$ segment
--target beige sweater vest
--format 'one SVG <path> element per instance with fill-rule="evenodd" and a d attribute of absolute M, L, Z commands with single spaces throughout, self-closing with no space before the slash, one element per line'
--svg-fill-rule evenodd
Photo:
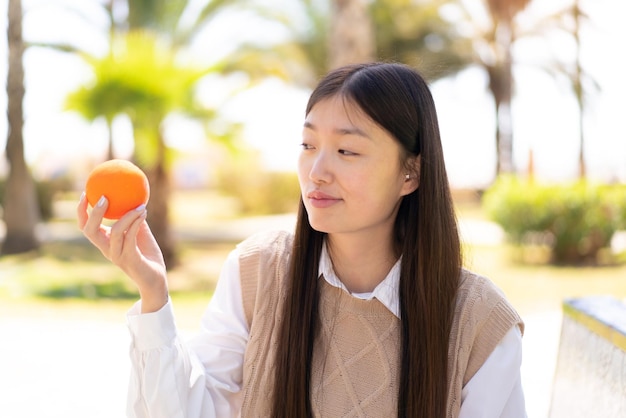
<path fill-rule="evenodd" d="M 311 382 L 311 399 L 313 412 L 316 417 L 397 417 L 397 399 L 399 379 L 400 320 L 377 300 L 360 300 L 322 280 L 320 307 L 321 330 L 314 346 Z M 239 245 L 243 304 L 250 331 L 249 340 L 244 357 L 242 417 L 270 417 L 274 356 L 280 322 L 279 314 L 286 296 L 283 282 L 286 278 L 293 236 L 286 232 L 256 234 Z M 477 371 L 510 328 L 517 324 L 523 332 L 523 322 L 496 287 L 487 279 L 463 270 L 450 338 L 448 379 L 449 383 L 447 418 L 455 418 L 459 414 L 462 388 Z"/>

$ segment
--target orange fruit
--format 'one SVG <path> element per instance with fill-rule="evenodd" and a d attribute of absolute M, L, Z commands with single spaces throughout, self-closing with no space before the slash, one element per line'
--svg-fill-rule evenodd
<path fill-rule="evenodd" d="M 108 219 L 118 219 L 128 212 L 148 202 L 150 193 L 148 180 L 144 172 L 134 164 L 129 161 L 120 159 L 112 159 L 104 162 L 96 166 L 89 175 L 85 187 L 86 199 L 93 208 L 102 196 L 106 197 L 109 204 L 104 216 Z"/>

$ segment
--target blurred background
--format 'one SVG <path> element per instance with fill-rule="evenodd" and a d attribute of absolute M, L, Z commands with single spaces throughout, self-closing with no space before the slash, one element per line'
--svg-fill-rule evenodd
<path fill-rule="evenodd" d="M 383 60 L 403 62 L 420 70 L 430 83 L 439 115 L 446 162 L 465 246 L 466 266 L 492 278 L 503 290 L 526 320 L 523 374 L 529 417 L 547 417 L 564 298 L 600 294 L 626 298 L 626 126 L 623 122 L 626 64 L 620 52 L 626 39 L 626 3 L 616 0 L 191 0 L 1 0 L 0 76 L 5 82 L 0 107 L 7 118 L 0 118 L 0 241 L 0 417 L 124 417 L 128 339 L 123 315 L 138 296 L 132 284 L 85 241 L 75 223 L 75 207 L 89 171 L 98 163 L 113 158 L 131 159 L 147 173 L 152 188 L 148 220 L 166 256 L 177 317 L 183 333 L 192 333 L 211 295 L 224 258 L 237 242 L 259 229 L 292 228 L 299 193 L 295 170 L 306 101 L 318 78 L 330 69 L 349 62 Z"/>

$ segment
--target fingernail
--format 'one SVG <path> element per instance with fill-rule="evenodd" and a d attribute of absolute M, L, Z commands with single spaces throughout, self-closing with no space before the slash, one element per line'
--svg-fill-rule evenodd
<path fill-rule="evenodd" d="M 139 206 L 135 209 L 135 211 L 140 212 L 145 210 L 146 208 L 146 204 L 143 204 Z"/>
<path fill-rule="evenodd" d="M 105 204 L 107 200 L 105 196 L 102 196 L 97 203 L 97 207 L 101 207 Z"/>
<path fill-rule="evenodd" d="M 80 196 L 79 201 L 79 203 L 83 203 L 82 202 L 85 198 L 86 197 L 86 193 L 83 191 Z"/>

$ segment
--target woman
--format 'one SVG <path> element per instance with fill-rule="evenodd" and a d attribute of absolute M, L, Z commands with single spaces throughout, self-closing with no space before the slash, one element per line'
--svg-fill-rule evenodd
<path fill-rule="evenodd" d="M 104 197 L 88 216 L 85 199 L 78 206 L 79 224 L 87 237 L 137 284 L 142 300 L 129 312 L 133 372 L 129 394 L 129 415 L 136 417 L 308 417 L 315 416 L 482 417 L 517 418 L 526 416 L 520 378 L 522 320 L 490 281 L 463 269 L 459 238 L 444 162 L 434 102 L 426 83 L 415 71 L 401 64 L 373 63 L 343 67 L 329 73 L 313 92 L 307 106 L 298 171 L 302 197 L 295 234 L 283 232 L 258 234 L 241 243 L 227 258 L 215 292 L 202 321 L 203 331 L 186 345 L 177 336 L 162 257 L 146 223 L 144 206 L 127 214 L 109 229 L 101 225 L 107 203 Z"/>

